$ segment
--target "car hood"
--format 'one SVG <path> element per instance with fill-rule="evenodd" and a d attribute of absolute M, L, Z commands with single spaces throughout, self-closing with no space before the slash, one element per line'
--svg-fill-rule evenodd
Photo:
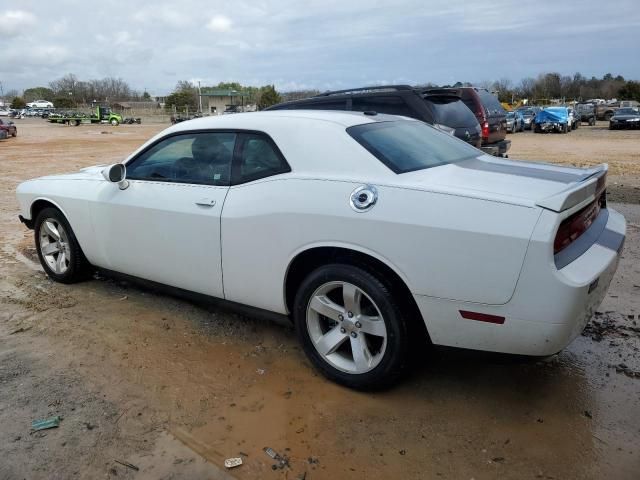
<path fill-rule="evenodd" d="M 640 118 L 640 115 L 633 114 L 629 114 L 627 115 L 614 115 L 612 118 L 612 120 L 627 120 L 631 119 Z"/>
<path fill-rule="evenodd" d="M 101 172 L 108 165 L 99 165 L 95 166 L 89 167 L 84 168 L 77 172 L 53 175 L 46 176 L 37 178 L 36 180 L 80 180 L 103 179 Z"/>
<path fill-rule="evenodd" d="M 587 169 L 559 166 L 546 163 L 515 161 L 485 155 L 459 162 L 403 174 L 398 176 L 403 187 L 420 189 L 480 198 L 527 206 L 542 205 L 545 200 L 571 190 L 598 172 L 606 171 L 606 165 Z"/>

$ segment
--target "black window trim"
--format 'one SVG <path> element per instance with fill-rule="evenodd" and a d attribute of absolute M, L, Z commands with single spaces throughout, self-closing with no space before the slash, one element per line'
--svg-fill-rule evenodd
<path fill-rule="evenodd" d="M 173 137 L 192 134 L 207 133 L 231 133 L 236 134 L 236 137 L 232 157 L 230 181 L 228 185 L 213 185 L 209 183 L 197 182 L 163 178 L 159 178 L 129 179 L 135 181 L 159 183 L 181 184 L 228 188 L 234 185 L 234 171 L 239 168 L 240 159 L 238 149 L 242 134 L 250 134 L 261 135 L 267 138 L 268 141 L 276 153 L 289 169 L 275 174 L 271 174 L 260 178 L 291 172 L 292 171 L 290 165 L 274 141 L 266 132 L 249 129 L 191 129 L 187 130 L 176 131 L 163 136 L 147 146 L 133 157 L 124 162 L 125 167 L 132 165 L 150 150 L 160 143 Z M 251 179 L 240 183 L 246 183 L 259 179 Z"/>

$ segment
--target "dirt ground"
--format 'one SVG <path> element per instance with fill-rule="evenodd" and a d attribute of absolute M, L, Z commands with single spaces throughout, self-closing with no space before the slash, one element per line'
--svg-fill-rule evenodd
<path fill-rule="evenodd" d="M 19 136 L 0 143 L 0 479 L 134 478 L 139 479 L 321 479 L 325 478 L 410 479 L 600 479 L 637 479 L 640 468 L 640 162 L 640 132 L 610 132 L 601 124 L 564 135 L 512 134 L 512 157 L 585 165 L 606 162 L 611 166 L 609 197 L 628 220 L 628 237 L 620 267 L 605 301 L 583 335 L 557 356 L 538 361 L 446 349 L 426 353 L 407 380 L 391 391 L 372 394 L 353 392 L 325 381 L 308 364 L 291 329 L 168 296 L 135 285 L 97 275 L 92 281 L 67 287 L 49 281 L 37 262 L 31 233 L 18 222 L 14 187 L 22 180 L 46 174 L 70 171 L 89 165 L 119 161 L 163 126 L 56 126 L 37 120 L 18 121 Z M 61 415 L 60 427 L 32 433 L 31 421 Z M 282 469 L 262 451 L 269 446 L 289 460 Z M 222 465 L 225 457 L 242 457 L 243 465 L 227 472 Z"/>

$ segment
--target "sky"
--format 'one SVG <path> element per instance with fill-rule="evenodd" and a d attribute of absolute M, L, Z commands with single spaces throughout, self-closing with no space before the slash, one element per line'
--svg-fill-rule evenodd
<path fill-rule="evenodd" d="M 275 84 L 280 91 L 304 89 L 337 89 L 388 83 L 421 83 L 450 84 L 460 81 L 478 82 L 507 78 L 517 84 L 521 78 L 551 71 L 600 77 L 609 72 L 630 79 L 640 79 L 640 0 L 552 0 L 495 1 L 408 0 L 238 1 L 196 0 L 165 1 L 99 0 L 25 0 L 4 2 L 0 15 L 0 81 L 5 91 L 45 85 L 69 72 L 84 80 L 110 76 L 123 78 L 135 89 L 157 95 L 170 93 L 179 80 L 201 81 L 204 86 L 235 80 L 246 85 Z"/>

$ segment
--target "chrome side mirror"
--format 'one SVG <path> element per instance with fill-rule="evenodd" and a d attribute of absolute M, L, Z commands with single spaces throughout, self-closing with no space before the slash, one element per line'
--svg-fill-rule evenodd
<path fill-rule="evenodd" d="M 126 179 L 126 169 L 125 164 L 117 163 L 103 169 L 102 172 L 103 177 L 108 181 L 112 183 L 117 183 L 120 189 L 122 190 L 126 189 L 129 185 L 129 183 Z"/>

